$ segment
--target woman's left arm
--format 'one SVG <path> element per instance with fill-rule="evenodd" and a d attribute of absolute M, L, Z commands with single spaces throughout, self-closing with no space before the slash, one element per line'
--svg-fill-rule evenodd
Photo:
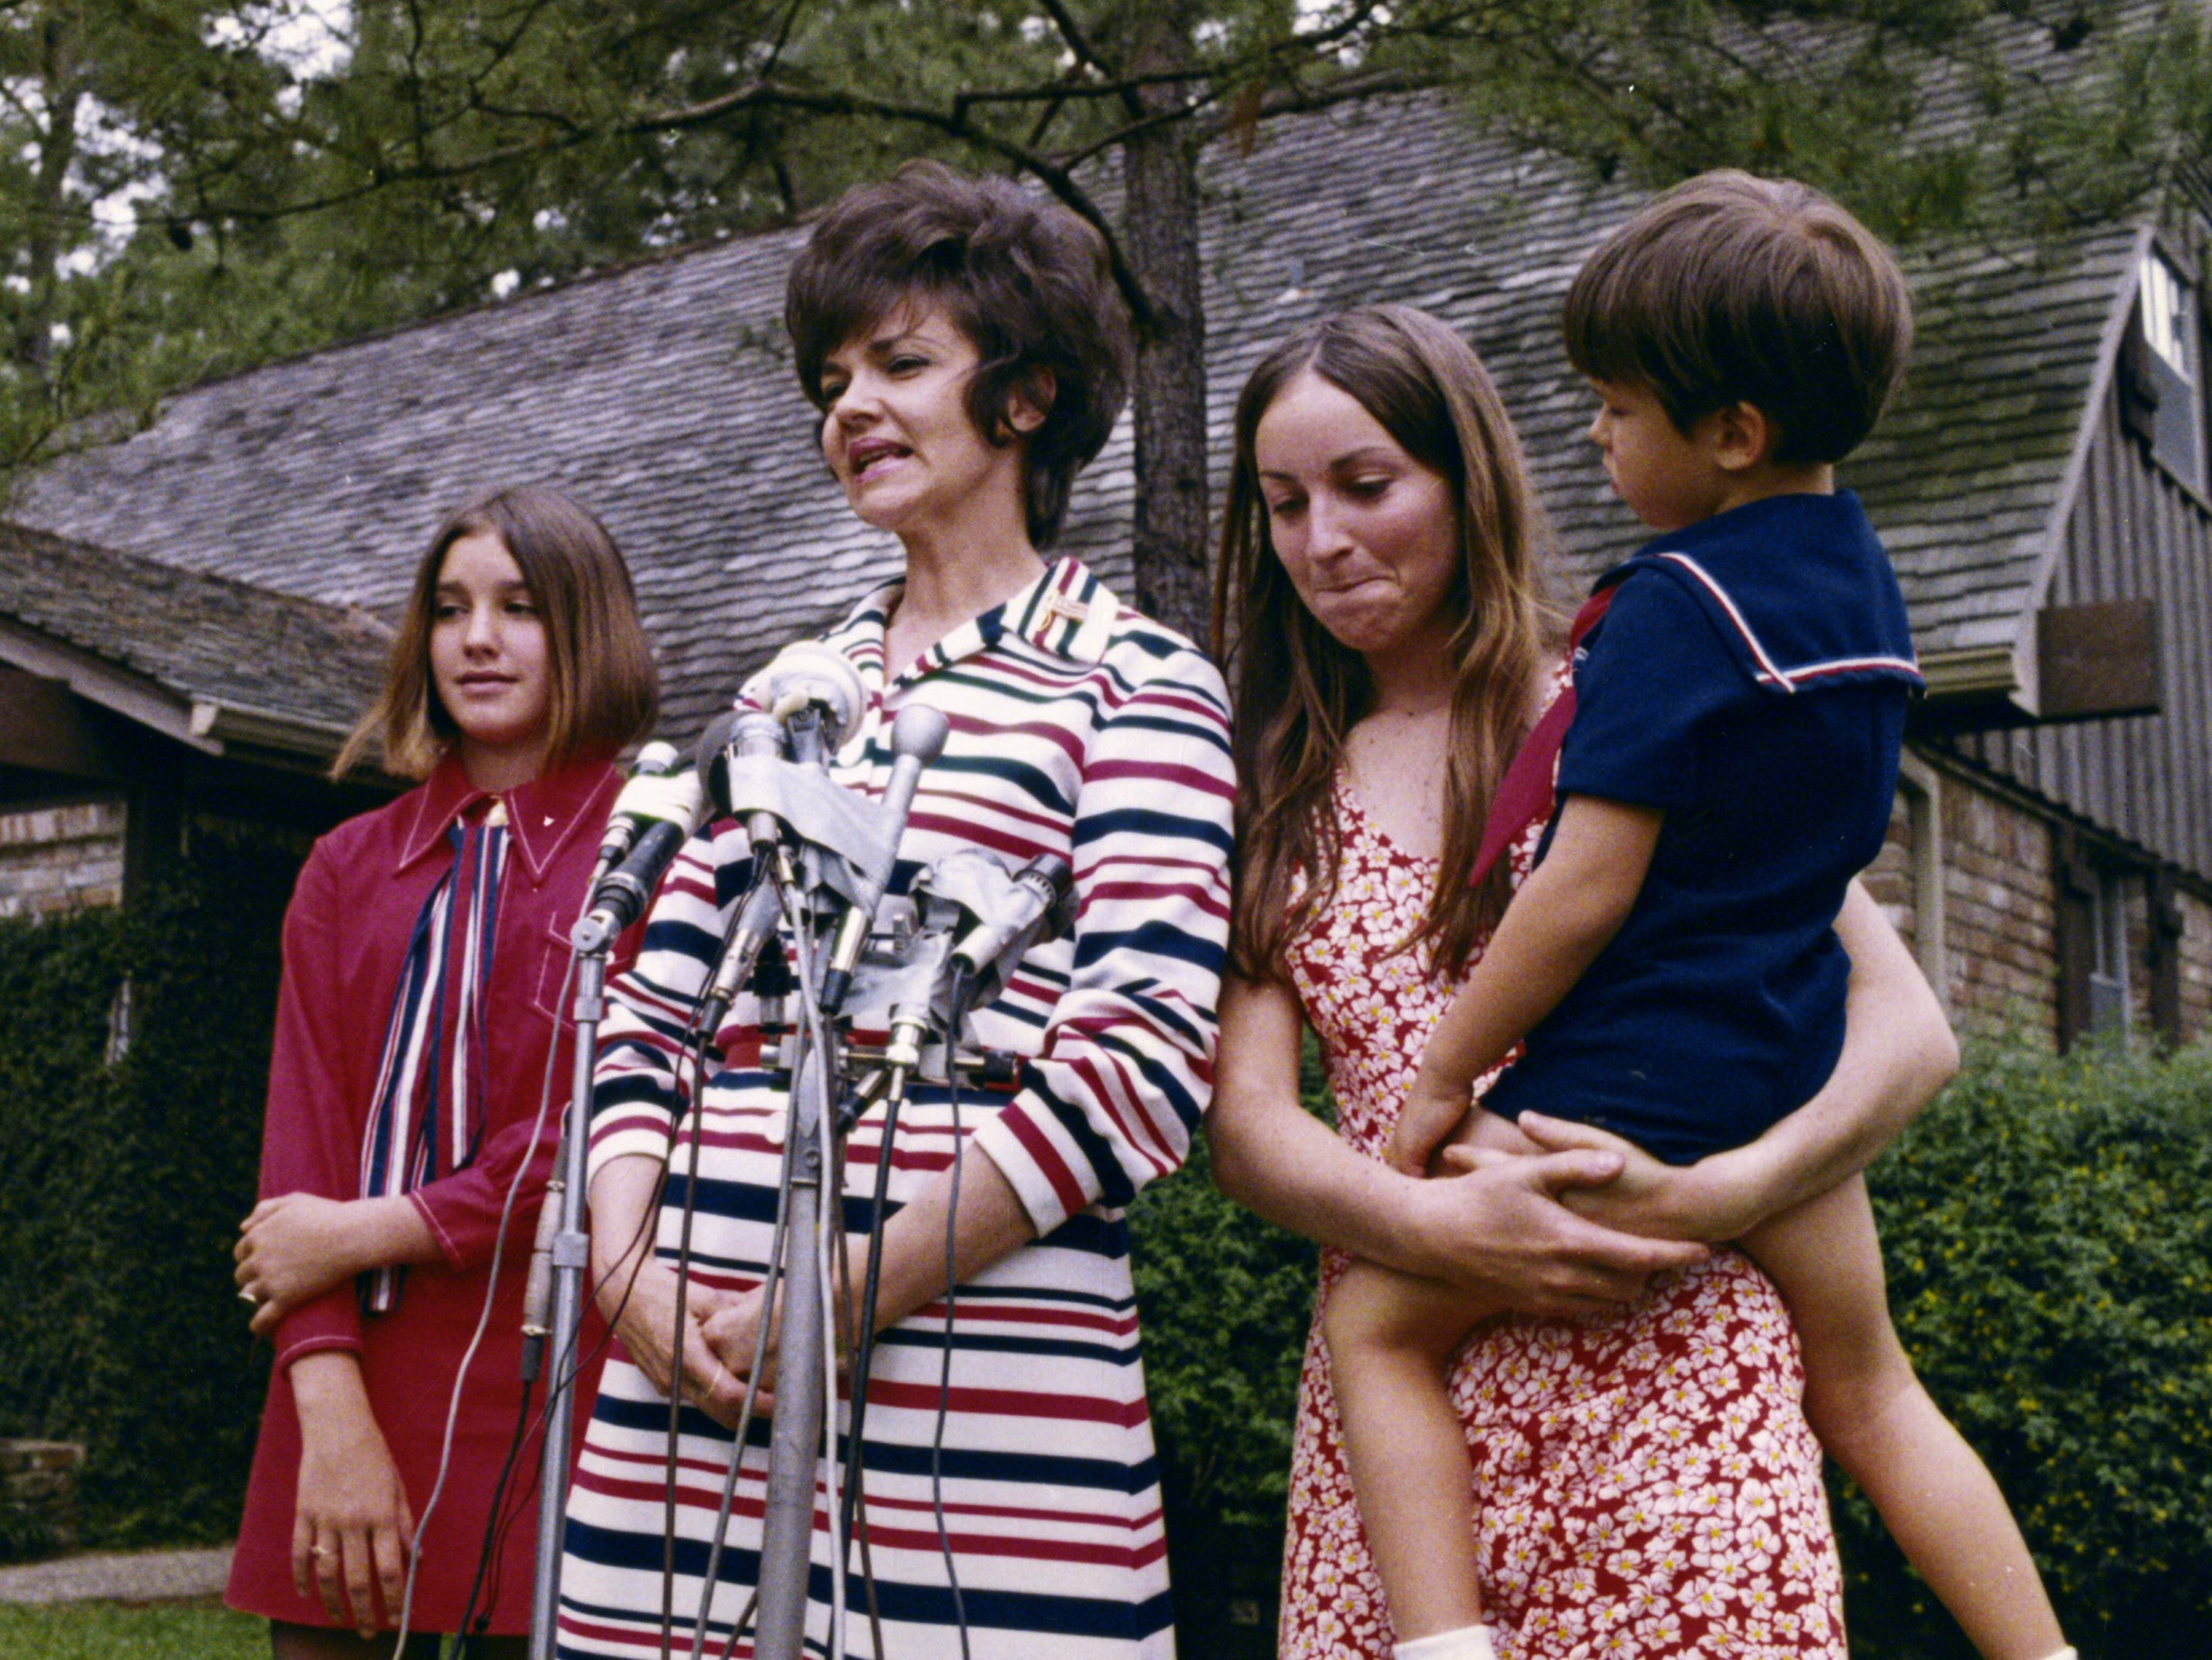
<path fill-rule="evenodd" d="M 1020 1090 L 1005 1108 L 981 1122 L 970 1143 L 1010 1185 L 1040 1237 L 1094 1204 L 1126 1205 L 1140 1188 L 1182 1164 L 1211 1096 L 1218 1037 L 1218 1003 L 1227 940 L 1233 785 L 1226 692 L 1214 667 L 1188 648 L 1161 662 L 1135 650 L 1110 653 L 1101 673 L 1103 690 L 1119 700 L 1090 738 L 1070 835 L 1077 909 L 1069 982 L 1051 1006 L 1040 1053 L 1022 1061 Z M 1149 671 L 1142 679 L 1125 678 L 1133 663 Z"/>
<path fill-rule="evenodd" d="M 237 1279 L 259 1302 L 249 1326 L 256 1335 L 271 1335 L 292 1310 L 363 1273 L 386 1266 L 427 1263 L 441 1258 L 438 1243 L 407 1195 L 342 1201 L 300 1190 L 261 1201 L 245 1220 L 234 1255 L 240 1264 Z"/>
<path fill-rule="evenodd" d="M 1710 1241 L 1730 1240 L 1865 1169 L 1956 1072 L 1959 1049 L 1936 997 L 1911 956 L 1862 884 L 1852 883 L 1835 926 L 1851 961 L 1844 1044 L 1833 1073 L 1820 1091 L 1753 1142 L 1682 1167 L 1669 1167 L 1605 1133 L 1530 1113 L 1520 1120 L 1523 1130 L 1545 1148 L 1594 1147 L 1625 1151 L 1628 1166 L 1613 1185 L 1572 1192 L 1563 1201 L 1592 1219 L 1626 1231 Z"/>
<path fill-rule="evenodd" d="M 273 1331 L 289 1310 L 363 1273 L 386 1267 L 441 1263 L 459 1273 L 490 1259 L 504 1220 L 510 1254 L 527 1237 L 550 1175 L 562 1128 L 562 1091 L 547 1078 L 544 1097 L 497 1115 L 476 1158 L 463 1169 L 409 1192 L 389 1197 L 339 1200 L 295 1191 L 263 1201 L 246 1219 L 238 1253 L 241 1264 L 252 1263 L 254 1287 L 264 1298 L 250 1325 L 258 1335 Z M 523 1000 L 539 978 L 543 958 L 534 956 L 511 972 L 495 968 L 489 1029 L 495 1033 L 536 1031 L 542 1018 Z M 545 951 L 546 930 L 533 921 L 512 934 Z M 619 973 L 635 955 L 635 939 L 626 936 L 610 972 Z M 563 1051 L 557 1028 L 545 1064 L 557 1065 Z"/>

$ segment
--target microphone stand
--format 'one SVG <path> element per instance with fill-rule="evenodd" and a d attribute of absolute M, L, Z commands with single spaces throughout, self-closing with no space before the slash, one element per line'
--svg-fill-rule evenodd
<path fill-rule="evenodd" d="M 572 1438 L 583 1280 L 590 1256 L 585 1228 L 585 1183 L 592 1090 L 611 931 L 587 915 L 575 929 L 574 1037 L 573 1084 L 545 1205 L 558 1207 L 558 1225 L 551 1243 L 552 1296 L 548 1347 L 550 1359 L 540 1475 L 538 1541 L 533 1576 L 529 1660 L 553 1660 L 557 1616 L 562 1535 Z"/>
<path fill-rule="evenodd" d="M 749 826 L 758 858 L 774 856 L 796 948 L 800 1013 L 789 1064 L 787 1158 L 777 1210 L 782 1261 L 769 1266 L 782 1315 L 755 1599 L 754 1652 L 759 1660 L 799 1660 L 806 1638 L 817 1467 L 825 1455 L 823 1432 L 833 1389 L 834 1341 L 828 1309 L 830 1263 L 842 1242 L 842 1207 L 831 1140 L 840 1130 L 832 1110 L 845 1073 L 839 1006 L 895 864 L 897 846 L 919 774 L 942 746 L 946 722 L 936 710 L 916 705 L 894 722 L 895 769 L 884 802 L 866 802 L 831 782 L 823 763 L 830 745 L 812 708 L 790 716 L 791 761 L 737 740 L 720 759 L 716 804 Z M 831 1655 L 842 1656 L 843 1540 L 833 1536 Z M 828 1448 L 832 1535 L 842 1519 L 834 1438 Z M 710 1568 L 694 1632 L 702 1637 L 717 1588 Z M 726 1487 L 735 1483 L 744 1449 L 733 1443 Z M 835 923 L 816 936 L 814 917 Z"/>
<path fill-rule="evenodd" d="M 802 1035 L 791 1084 L 791 1157 L 785 1164 L 787 1184 L 779 1201 L 785 1245 L 782 1311 L 757 1589 L 758 1611 L 754 1648 L 759 1660 L 796 1660 L 802 1651 L 809 1596 L 816 1475 L 827 1402 L 824 1367 L 830 1337 L 823 1316 L 824 1292 L 819 1236 L 825 1219 L 841 1226 L 842 1196 L 825 1194 L 822 1140 L 838 1061 Z M 836 1043 L 817 1011 L 814 1012 L 823 1048 Z M 817 988 L 802 982 L 800 996 L 811 1000 Z"/>

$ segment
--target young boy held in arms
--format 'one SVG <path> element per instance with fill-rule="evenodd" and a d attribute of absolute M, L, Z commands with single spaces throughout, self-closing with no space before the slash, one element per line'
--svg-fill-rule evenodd
<path fill-rule="evenodd" d="M 1580 1120 L 1678 1165 L 1753 1140 L 1824 1084 L 1841 1049 L 1848 963 L 1831 927 L 1851 879 L 1881 849 L 1895 792 L 1906 697 L 1920 684 L 1896 581 L 1854 495 L 1835 489 L 1832 470 L 1871 428 L 1901 371 L 1911 331 L 1906 288 L 1888 252 L 1841 208 L 1808 187 L 1723 172 L 1692 180 L 1660 198 L 1601 247 L 1576 278 L 1565 307 L 1568 354 L 1601 400 L 1590 431 L 1616 492 L 1659 536 L 1599 582 L 1610 604 L 1575 653 L 1575 714 L 1559 755 L 1557 810 L 1536 866 L 1428 1046 L 1391 1148 L 1401 1166 L 1419 1172 L 1449 1137 L 1486 1158 L 1540 1150 L 1514 1124 L 1524 1110 Z M 1888 1318 L 1878 1243 L 1863 1181 L 1856 1177 L 1739 1241 L 1784 1293 L 1803 1345 L 1807 1418 L 1986 1660 L 2071 1660 L 2021 1534 L 1987 1469 L 1919 1385 Z M 1459 1292 L 1361 1263 L 1339 1285 L 1324 1323 L 1354 1487 L 1406 1660 L 1487 1660 L 1465 1442 L 1443 1389 L 1443 1365 L 1487 1310 Z M 1525 1055 L 1470 1111 L 1470 1092 L 1524 1038 Z"/>

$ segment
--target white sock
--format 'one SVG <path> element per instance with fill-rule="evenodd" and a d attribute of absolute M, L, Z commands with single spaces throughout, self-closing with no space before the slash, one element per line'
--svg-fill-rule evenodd
<path fill-rule="evenodd" d="M 2077 1650 L 2072 1646 L 2068 1646 L 2047 1657 L 2047 1660 L 2078 1660 Z"/>
<path fill-rule="evenodd" d="M 1487 1625 L 1477 1624 L 1397 1644 L 1393 1650 L 1394 1660 L 1497 1660 Z M 2066 1657 L 2052 1657 L 2052 1660 L 2066 1660 Z"/>

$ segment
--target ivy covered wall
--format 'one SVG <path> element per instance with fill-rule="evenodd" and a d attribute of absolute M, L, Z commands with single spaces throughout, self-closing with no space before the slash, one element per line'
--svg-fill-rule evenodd
<path fill-rule="evenodd" d="M 81 1493 L 81 1528 L 86 1544 L 174 1543 L 227 1539 L 234 1529 L 258 1416 L 268 1350 L 250 1341 L 231 1277 L 230 1245 L 253 1198 L 278 965 L 278 928 L 300 857 L 292 842 L 234 830 L 197 833 L 171 879 L 129 910 L 78 911 L 33 922 L 0 921 L 0 1435 L 82 1442 L 88 1450 Z"/>

